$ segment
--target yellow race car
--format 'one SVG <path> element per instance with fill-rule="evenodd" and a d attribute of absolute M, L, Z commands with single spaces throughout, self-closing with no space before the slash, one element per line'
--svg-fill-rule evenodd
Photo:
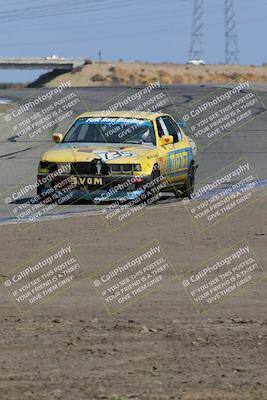
<path fill-rule="evenodd" d="M 186 135 L 181 127 L 170 115 L 162 113 L 151 113 L 126 111 L 120 112 L 86 112 L 76 119 L 65 135 L 58 133 L 53 133 L 53 139 L 56 143 L 55 147 L 44 153 L 39 164 L 37 180 L 37 194 L 42 195 L 47 192 L 66 197 L 71 192 L 71 199 L 81 199 L 99 201 L 112 201 L 120 199 L 133 199 L 151 193 L 151 187 L 154 191 L 171 191 L 181 197 L 190 197 L 194 189 L 194 179 L 197 166 L 197 150 L 194 141 Z"/>

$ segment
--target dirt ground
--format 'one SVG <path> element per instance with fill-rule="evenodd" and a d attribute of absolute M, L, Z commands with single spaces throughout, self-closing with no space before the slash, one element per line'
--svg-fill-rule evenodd
<path fill-rule="evenodd" d="M 65 292 L 51 299 L 26 316 L 20 315 L 2 285 L 0 290 L 1 302 L 1 363 L 0 386 L 1 400 L 56 399 L 72 400 L 77 399 L 129 399 L 156 400 L 171 399 L 194 400 L 267 400 L 267 328 L 266 299 L 267 281 L 263 280 L 238 295 L 229 296 L 224 303 L 204 314 L 199 314 L 192 304 L 179 279 L 173 280 L 114 315 L 108 314 L 90 281 L 85 279 Z M 75 248 L 81 262 L 88 273 L 95 273 L 152 239 L 158 239 L 179 276 L 195 268 L 206 260 L 244 238 L 249 241 L 262 265 L 267 270 L 266 251 L 267 221 L 266 212 L 267 200 L 265 196 L 204 233 L 198 232 L 180 202 L 150 207 L 147 213 L 115 232 L 107 230 L 101 215 L 42 222 L 32 224 L 26 234 L 18 229 L 18 225 L 1 226 L 1 273 L 3 277 L 10 277 L 12 271 L 29 260 L 59 241 L 67 238 Z"/>
<path fill-rule="evenodd" d="M 81 68 L 66 73 L 54 78 L 49 78 L 47 83 L 45 76 L 42 83 L 51 88 L 57 86 L 63 81 L 70 81 L 73 86 L 82 87 L 92 86 L 131 85 L 146 84 L 150 82 L 159 80 L 163 84 L 176 84 L 181 83 L 188 84 L 237 82 L 248 80 L 251 82 L 267 82 L 267 65 L 260 66 L 246 65 L 200 65 L 200 66 L 181 64 L 170 64 L 166 63 L 162 64 L 114 62 L 102 62 L 101 64 L 94 62 L 95 63 L 85 65 Z"/>

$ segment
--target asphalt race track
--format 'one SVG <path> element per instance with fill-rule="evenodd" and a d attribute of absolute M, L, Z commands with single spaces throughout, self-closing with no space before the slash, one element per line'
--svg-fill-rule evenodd
<path fill-rule="evenodd" d="M 190 113 L 198 111 L 203 125 L 207 119 L 217 128 L 218 119 L 234 111 L 228 104 L 242 104 L 247 117 L 235 117 L 246 123 L 225 130 L 224 135 L 216 138 L 210 143 L 204 133 L 196 138 L 199 149 L 199 167 L 196 179 L 196 194 L 201 193 L 200 197 L 185 203 L 168 195 L 121 225 L 109 225 L 101 213 L 102 207 L 84 203 L 58 206 L 33 223 L 17 219 L 15 210 L 28 201 L 28 193 L 18 202 L 5 203 L 6 199 L 35 179 L 41 153 L 53 146 L 50 132 L 32 137 L 12 134 L 8 113 L 1 115 L 0 189 L 1 195 L 0 214 L 1 262 L 0 280 L 1 336 L 1 367 L 0 386 L 1 400 L 58 399 L 131 400 L 266 400 L 267 382 L 266 257 L 266 190 L 267 175 L 266 117 L 267 88 L 257 85 L 257 100 L 251 109 L 249 105 L 255 96 L 249 96 L 248 108 L 240 100 L 249 93 L 249 89 L 233 94 L 233 98 L 202 112 L 201 106 L 216 95 L 225 96 L 231 87 L 181 85 L 165 88 L 170 102 L 162 109 L 180 119 L 189 117 L 187 131 L 194 136 L 195 117 Z M 100 110 L 138 90 L 118 87 L 78 89 L 82 101 L 75 110 L 76 114 L 89 110 Z M 21 102 L 33 98 L 33 89 L 3 91 L 0 96 Z M 139 283 L 141 255 L 144 261 L 144 268 L 155 269 L 144 277 L 148 284 Z M 159 248 L 161 253 L 155 262 L 142 256 Z M 208 226 L 205 212 L 213 207 L 214 218 Z M 248 165 L 250 170 L 238 175 L 228 173 Z M 227 207 L 242 199 L 236 211 Z M 207 266 L 212 268 L 207 281 L 204 272 Z M 216 187 L 216 178 L 229 176 Z M 124 291 L 121 297 L 117 296 L 118 283 Z M 256 179 L 256 186 L 249 186 L 250 182 L 250 175 Z M 224 210 L 222 217 L 216 220 L 218 210 Z M 115 275 L 118 266 L 122 267 L 122 274 Z M 49 89 L 41 89 L 39 95 L 47 93 Z M 65 258 L 55 258 L 61 251 Z M 236 192 L 228 192 L 233 187 L 238 188 Z M 166 261 L 165 265 L 156 263 L 161 260 Z M 225 197 L 217 197 L 219 190 Z M 229 197 L 232 203 L 223 203 Z M 57 125 L 54 130 L 64 131 Z M 235 268 L 239 274 L 231 274 Z"/>
<path fill-rule="evenodd" d="M 267 92 L 258 85 L 257 93 L 261 100 L 253 109 L 253 115 L 246 119 L 243 126 L 224 131 L 224 136 L 204 146 L 199 149 L 199 167 L 197 175 L 197 184 L 202 181 L 206 181 L 216 171 L 226 167 L 232 162 L 245 156 L 254 168 L 261 185 L 265 183 L 267 166 L 266 148 L 265 144 L 266 136 L 266 124 L 267 118 L 264 107 L 267 102 Z M 2 114 L 1 123 L 1 142 L 0 163 L 1 173 L 0 192 L 2 193 L 0 205 L 0 223 L 15 223 L 16 219 L 10 210 L 11 205 L 7 206 L 4 201 L 9 191 L 29 177 L 34 181 L 40 156 L 47 149 L 53 146 L 50 140 L 50 131 L 45 135 L 41 135 L 33 140 L 24 136 L 17 138 L 7 129 Z M 169 86 L 164 89 L 170 101 L 162 110 L 170 113 L 180 120 L 186 110 L 204 99 L 212 93 L 224 93 L 229 90 L 229 86 L 221 87 L 211 86 L 182 85 L 178 86 Z M 128 88 L 114 87 L 112 88 L 81 88 L 76 89 L 82 101 L 75 109 L 76 115 L 88 110 L 103 110 L 108 103 L 112 103 L 113 99 L 119 100 L 136 92 L 136 88 Z M 75 204 L 77 205 L 64 206 L 64 210 L 57 208 L 56 213 L 58 217 L 76 215 L 82 213 L 97 213 L 96 208 L 86 204 Z M 22 99 L 29 98 L 36 94 L 36 90 L 30 89 L 4 91 L 4 97 L 21 104 Z M 46 93 L 48 89 L 38 90 L 38 95 Z M 164 199 L 166 203 L 174 201 L 171 196 L 167 200 L 165 195 Z M 235 95 L 236 99 L 244 95 L 243 91 Z M 156 94 L 162 89 L 154 89 Z M 45 218 L 53 217 L 48 213 Z M 73 89 L 65 89 L 67 93 Z M 162 207 L 161 203 L 156 207 Z"/>

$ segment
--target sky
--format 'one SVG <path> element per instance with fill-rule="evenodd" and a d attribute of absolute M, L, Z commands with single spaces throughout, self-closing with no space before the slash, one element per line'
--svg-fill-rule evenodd
<path fill-rule="evenodd" d="M 101 50 L 103 60 L 115 61 L 119 59 L 126 61 L 166 62 L 181 63 L 188 61 L 194 0 L 7 0 L 0 0 L 0 26 L 1 48 L 0 57 L 43 57 L 54 54 L 64 57 L 79 57 L 97 60 L 99 50 Z M 239 58 L 240 64 L 261 64 L 267 61 L 266 45 L 261 45 L 267 38 L 267 0 L 235 0 L 236 19 L 240 54 Z M 224 62 L 225 57 L 224 6 L 224 0 L 204 0 L 204 58 L 207 63 L 217 63 Z M 10 71 L 0 70 L 0 81 L 11 81 L 15 82 L 30 81 L 46 71 L 24 71 L 14 70 Z"/>

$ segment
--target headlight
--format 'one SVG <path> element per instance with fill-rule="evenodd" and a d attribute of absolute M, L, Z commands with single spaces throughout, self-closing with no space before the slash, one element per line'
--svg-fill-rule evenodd
<path fill-rule="evenodd" d="M 59 170 L 61 175 L 62 173 L 62 175 L 71 173 L 71 164 L 69 163 L 60 163 L 56 164 L 58 165 L 58 172 Z"/>

